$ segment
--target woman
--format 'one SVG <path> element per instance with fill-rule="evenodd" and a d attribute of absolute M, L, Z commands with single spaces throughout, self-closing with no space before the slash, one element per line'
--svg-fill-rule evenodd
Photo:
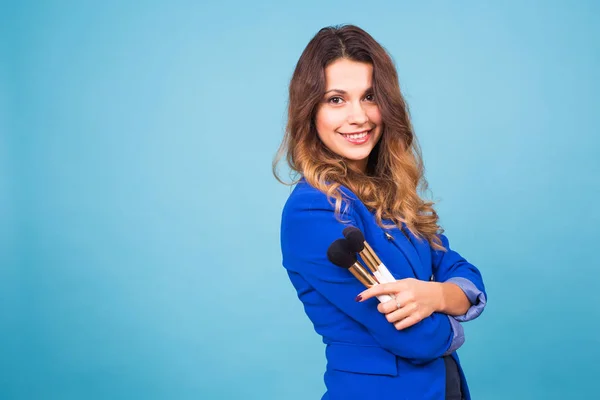
<path fill-rule="evenodd" d="M 469 393 L 456 351 L 465 341 L 460 323 L 478 317 L 486 303 L 485 288 L 479 271 L 449 247 L 448 239 L 443 235 L 432 203 L 420 199 L 418 192 L 426 187 L 420 153 L 409 118 L 408 110 L 399 88 L 397 73 L 389 55 L 369 34 L 356 26 L 346 25 L 321 29 L 303 51 L 290 82 L 288 122 L 284 139 L 274 162 L 275 175 L 278 162 L 284 155 L 290 167 L 299 177 L 282 213 L 281 240 L 283 263 L 309 318 L 326 345 L 327 367 L 324 378 L 327 390 L 322 399 L 469 399 Z M 347 270 L 336 266 L 328 260 L 327 251 L 331 243 L 343 236 L 344 227 L 356 226 L 397 281 L 366 288 Z M 376 297 L 382 294 L 393 295 L 392 300 L 380 304 Z"/>

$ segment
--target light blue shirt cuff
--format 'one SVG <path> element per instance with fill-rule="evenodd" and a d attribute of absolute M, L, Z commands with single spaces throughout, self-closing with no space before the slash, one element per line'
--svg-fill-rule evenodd
<path fill-rule="evenodd" d="M 463 316 L 454 316 L 453 319 L 460 322 L 466 322 L 477 318 L 482 312 L 486 304 L 486 295 L 480 290 L 468 279 L 460 277 L 454 277 L 447 280 L 446 282 L 455 284 L 461 288 L 471 303 L 472 305 Z"/>
<path fill-rule="evenodd" d="M 449 355 L 455 351 L 463 345 L 465 341 L 464 330 L 461 324 L 454 317 L 448 316 L 453 332 L 453 339 L 449 348 L 444 355 Z"/>

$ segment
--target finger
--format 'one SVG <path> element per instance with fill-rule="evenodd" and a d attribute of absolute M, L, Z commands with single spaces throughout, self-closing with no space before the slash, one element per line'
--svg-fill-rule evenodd
<path fill-rule="evenodd" d="M 368 299 L 374 297 L 384 294 L 395 294 L 398 290 L 396 281 L 391 283 L 386 283 L 374 285 L 370 288 L 364 291 L 357 296 L 357 301 L 363 301 Z"/>
<path fill-rule="evenodd" d="M 378 311 L 384 314 L 387 314 L 407 305 L 408 303 L 412 301 L 410 294 L 405 292 L 396 293 L 392 300 L 382 303 L 378 304 Z"/>
<path fill-rule="evenodd" d="M 390 313 L 386 314 L 386 318 L 388 322 L 393 323 L 399 322 L 413 314 L 414 314 L 417 309 L 416 303 L 410 303 L 405 306 L 398 309 Z"/>
<path fill-rule="evenodd" d="M 422 319 L 419 313 L 414 313 L 402 320 L 394 324 L 397 330 L 401 330 L 409 327 L 421 321 Z"/>

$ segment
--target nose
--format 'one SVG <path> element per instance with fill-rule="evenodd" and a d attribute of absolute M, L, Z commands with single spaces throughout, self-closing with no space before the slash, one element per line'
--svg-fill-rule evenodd
<path fill-rule="evenodd" d="M 368 117 L 362 104 L 359 102 L 353 104 L 350 109 L 348 117 L 348 123 L 358 125 L 362 125 L 368 122 Z"/>

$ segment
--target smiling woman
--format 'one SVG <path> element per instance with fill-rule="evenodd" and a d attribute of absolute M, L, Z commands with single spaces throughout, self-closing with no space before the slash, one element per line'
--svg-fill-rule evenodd
<path fill-rule="evenodd" d="M 319 138 L 330 150 L 347 160 L 347 164 L 358 171 L 365 171 L 369 155 L 379 140 L 382 131 L 381 122 L 381 115 L 374 98 L 372 83 L 373 67 L 370 63 L 358 62 L 342 58 L 330 64 L 325 70 L 325 75 L 328 88 L 322 101 L 318 106 L 316 114 L 316 127 Z"/>
<path fill-rule="evenodd" d="M 282 214 L 281 241 L 283 264 L 316 331 L 327 345 L 326 392 L 323 399 L 371 399 L 396 398 L 420 400 L 470 399 L 466 380 L 456 352 L 465 340 L 461 323 L 476 318 L 486 305 L 486 293 L 480 272 L 450 247 L 432 203 L 421 199 L 418 188 L 426 188 L 421 157 L 391 57 L 367 32 L 355 26 L 325 27 L 310 41 L 300 57 L 290 84 L 288 122 L 284 138 L 273 165 L 275 173 L 279 159 L 285 155 L 290 168 L 298 174 L 297 184 L 286 203 Z M 331 243 L 339 243 L 348 224 L 357 227 L 392 275 L 388 282 L 364 281 L 374 285 L 366 290 L 348 269 L 339 268 L 328 259 L 328 251 Z M 357 256 L 350 251 L 347 258 L 352 262 Z"/>

